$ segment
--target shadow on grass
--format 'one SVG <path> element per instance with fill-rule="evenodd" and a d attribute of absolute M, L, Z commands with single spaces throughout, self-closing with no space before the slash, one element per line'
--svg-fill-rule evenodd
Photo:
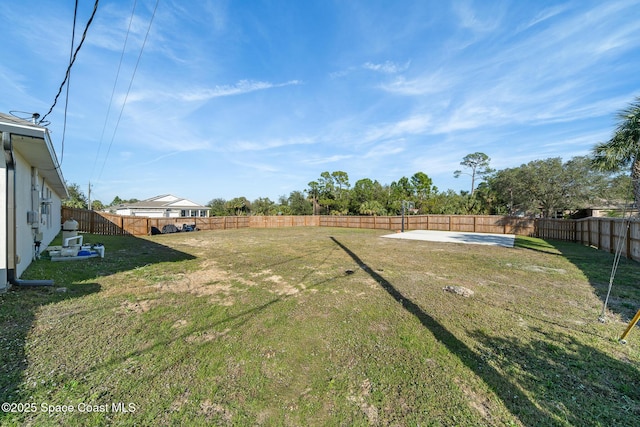
<path fill-rule="evenodd" d="M 53 262 L 45 258 L 34 261 L 22 275 L 21 279 L 53 279 L 55 287 L 14 287 L 4 294 L 0 295 L 0 329 L 3 333 L 0 337 L 0 402 L 13 403 L 26 403 L 20 400 L 20 384 L 25 381 L 24 374 L 29 362 L 26 347 L 28 334 L 33 325 L 39 310 L 44 306 L 101 292 L 101 285 L 95 282 L 96 278 L 155 263 L 183 261 L 196 258 L 191 255 L 152 241 L 131 236 L 106 236 L 84 235 L 84 242 L 89 243 L 103 243 L 106 250 L 104 259 L 96 258 L 80 261 Z M 8 414 L 0 411 L 0 420 Z M 55 239 L 52 245 L 57 244 Z"/>
<path fill-rule="evenodd" d="M 166 348 L 174 342 L 181 341 L 215 331 L 219 331 L 226 327 L 239 329 L 254 317 L 266 311 L 271 307 L 285 302 L 295 298 L 295 294 L 284 294 L 266 301 L 258 306 L 248 307 L 236 313 L 228 314 L 222 319 L 207 323 L 197 328 L 186 328 L 183 332 L 166 339 L 159 339 L 153 344 L 142 349 L 136 349 L 129 352 L 123 352 L 108 360 L 103 364 L 93 367 L 90 372 L 94 372 L 103 369 L 115 370 L 121 363 L 129 359 L 138 357 L 144 354 L 152 353 L 160 348 Z M 346 274 L 342 273 L 324 278 L 310 283 L 309 277 L 315 273 L 316 268 L 310 268 L 308 272 L 299 279 L 296 285 L 305 284 L 303 292 L 308 292 L 334 282 Z M 324 250 L 311 251 L 307 253 L 268 265 L 269 267 L 282 264 L 307 257 L 311 258 Z M 327 255 L 318 261 L 318 266 L 324 264 L 334 251 L 340 250 L 336 248 L 330 251 Z M 208 345 L 208 340 L 202 340 L 198 345 L 202 347 Z"/>
<path fill-rule="evenodd" d="M 518 416 L 525 425 L 554 425 L 554 420 L 548 414 L 542 411 L 509 379 L 500 374 L 497 370 L 482 361 L 481 357 L 460 340 L 435 319 L 425 312 L 415 303 L 406 297 L 387 280 L 372 269 L 353 252 L 335 238 L 330 238 L 341 248 L 373 279 L 408 312 L 415 316 L 447 349 L 487 384 L 490 388 L 502 401 L 512 414 Z"/>
<path fill-rule="evenodd" d="M 470 334 L 484 349 L 482 356 L 471 349 L 419 306 L 404 295 L 381 275 L 373 270 L 353 252 L 335 238 L 330 238 L 341 248 L 392 297 L 406 310 L 413 315 L 454 355 L 487 384 L 511 412 L 526 426 L 580 425 L 585 426 L 634 426 L 640 416 L 640 371 L 634 365 L 616 360 L 568 335 L 540 329 L 533 330 L 541 339 L 527 341 L 516 338 L 493 337 L 479 330 Z"/>
<path fill-rule="evenodd" d="M 505 372 L 509 372 L 509 381 L 532 397 L 538 409 L 538 414 L 530 413 L 520 417 L 526 425 L 548 425 L 543 422 L 533 422 L 539 413 L 549 414 L 544 417 L 554 425 L 591 426 L 634 426 L 640 418 L 640 371 L 630 363 L 624 363 L 580 342 L 570 335 L 536 328 L 531 331 L 540 339 L 526 340 L 515 337 L 497 337 L 478 331 L 469 334 L 484 347 L 485 360 Z"/>
<path fill-rule="evenodd" d="M 518 238 L 515 246 L 544 253 L 560 255 L 565 258 L 577 267 L 585 276 L 604 305 L 613 271 L 615 255 L 604 251 L 576 243 L 562 241 Z M 623 321 L 629 321 L 640 308 L 640 289 L 637 285 L 640 281 L 640 263 L 622 257 L 613 276 L 612 288 L 607 307 L 608 312 L 620 315 Z M 593 319 L 597 319 L 601 312 L 593 313 Z"/>
<path fill-rule="evenodd" d="M 29 332 L 36 318 L 36 314 L 40 307 L 50 304 L 55 304 L 66 300 L 83 297 L 100 291 L 101 287 L 96 283 L 88 283 L 81 286 L 75 286 L 62 293 L 54 288 L 44 287 L 14 287 L 6 293 L 0 296 L 0 329 L 2 333 L 0 340 L 0 403 L 25 403 L 21 398 L 19 387 L 23 381 L 24 372 L 28 365 L 28 357 L 25 347 Z M 0 414 L 0 420 L 7 415 L 3 410 Z"/>
<path fill-rule="evenodd" d="M 177 262 L 195 259 L 194 256 L 174 249 L 158 242 L 160 236 L 152 240 L 139 238 L 132 236 L 108 236 L 83 234 L 84 242 L 93 244 L 102 243 L 106 249 L 104 258 L 92 258 L 81 261 L 67 261 L 53 262 L 45 257 L 32 263 L 22 278 L 29 279 L 53 279 L 57 286 L 66 286 L 70 284 L 92 280 L 98 277 L 110 275 L 157 263 L 170 262 Z"/>

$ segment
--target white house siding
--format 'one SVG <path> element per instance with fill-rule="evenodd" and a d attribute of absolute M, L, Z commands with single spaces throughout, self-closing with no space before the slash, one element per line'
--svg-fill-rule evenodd
<path fill-rule="evenodd" d="M 57 236 L 61 228 L 61 201 L 59 197 L 55 197 L 50 187 L 42 179 L 39 175 L 37 169 L 32 170 L 31 166 L 18 152 L 14 151 L 16 181 L 15 179 L 16 215 L 16 278 L 20 276 L 26 269 L 34 257 L 36 232 L 42 232 L 41 251 Z M 37 222 L 32 224 L 28 222 L 28 211 L 37 211 Z M 52 199 L 52 204 L 48 207 L 44 207 L 39 201 L 44 198 Z M 37 196 L 32 193 L 32 172 L 36 186 Z"/>
<path fill-rule="evenodd" d="M 126 208 L 124 209 L 117 209 L 116 214 L 123 216 L 137 216 L 153 218 L 181 218 L 204 217 L 208 216 L 208 210 L 202 209 L 178 208 L 163 208 L 155 209 L 151 208 L 147 209 L 139 208 L 141 209 L 134 209 Z M 185 215 L 182 215 L 184 211 Z"/>
<path fill-rule="evenodd" d="M 168 215 L 166 211 L 167 210 L 151 210 L 153 209 L 146 210 L 142 209 L 138 210 L 136 209 L 133 213 L 137 216 L 141 216 L 153 218 L 170 217 L 175 217 L 179 216 L 179 212 L 175 213 L 170 211 Z"/>
<path fill-rule="evenodd" d="M 34 238 L 32 227 L 27 221 L 27 213 L 31 208 L 31 167 L 20 154 L 14 151 L 15 169 L 15 203 L 16 209 L 15 213 L 16 219 L 16 277 L 20 277 L 21 273 L 25 270 L 33 258 Z"/>
<path fill-rule="evenodd" d="M 117 209 L 116 212 L 116 214 L 123 216 L 127 216 L 132 215 L 131 210 L 129 209 Z"/>
<path fill-rule="evenodd" d="M 41 253 L 56 237 L 61 230 L 62 220 L 62 201 L 60 197 L 56 195 L 53 189 L 47 185 L 46 181 L 40 180 L 40 190 L 42 198 L 50 200 L 51 204 L 46 207 L 40 204 L 40 230 L 43 234 L 43 238 L 40 249 Z"/>
<path fill-rule="evenodd" d="M 5 160 L 0 162 L 0 239 L 0 290 L 7 287 L 9 282 L 18 278 L 27 269 L 35 254 L 35 240 L 41 241 L 41 251 L 57 236 L 61 227 L 61 199 L 68 196 L 68 192 L 47 129 L 24 120 L 0 113 L 0 126 Z"/>

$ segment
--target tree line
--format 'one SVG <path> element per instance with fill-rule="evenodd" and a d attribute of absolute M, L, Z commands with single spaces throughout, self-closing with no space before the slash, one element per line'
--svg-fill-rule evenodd
<path fill-rule="evenodd" d="M 399 215 L 404 209 L 406 214 L 488 214 L 551 217 L 574 215 L 582 209 L 597 206 L 621 205 L 633 199 L 637 207 L 640 199 L 640 96 L 618 114 L 619 122 L 610 140 L 596 145 L 589 156 L 577 156 L 565 161 L 558 157 L 530 161 L 517 167 L 496 170 L 490 167 L 491 158 L 486 154 L 479 152 L 467 154 L 460 163 L 463 168 L 452 173 L 457 178 L 467 174 L 471 179 L 469 191 L 439 190 L 425 172 L 418 171 L 409 177 L 403 176 L 387 185 L 370 178 L 362 178 L 351 185 L 347 171 L 323 171 L 318 178 L 308 183 L 307 187 L 281 196 L 275 202 L 263 196 L 252 201 L 243 196 L 227 200 L 220 198 L 213 199 L 207 203 L 211 216 L 260 215 Z M 70 198 L 62 203 L 67 206 L 87 208 L 88 201 L 77 184 L 69 184 Z M 99 201 L 92 201 L 92 208 L 98 210 L 106 207 Z M 116 197 L 111 205 L 137 201 L 133 199 L 128 201 Z M 625 172 L 630 166 L 630 174 Z"/>
<path fill-rule="evenodd" d="M 344 171 L 322 172 L 317 180 L 310 181 L 306 189 L 294 191 L 287 196 L 281 196 L 277 202 L 266 198 L 259 198 L 251 202 L 243 196 L 230 200 L 214 199 L 208 203 L 213 215 L 400 215 L 404 206 L 406 214 L 489 214 L 552 217 L 573 215 L 583 209 L 595 206 L 621 204 L 629 197 L 630 178 L 622 174 L 603 171 L 594 166 L 593 158 L 586 156 L 574 157 L 564 163 L 560 157 L 532 161 L 517 167 L 495 171 L 489 168 L 489 157 L 482 153 L 472 153 L 460 163 L 467 168 L 474 184 L 469 191 L 439 190 L 425 172 L 417 172 L 409 177 L 404 176 L 389 184 L 382 184 L 376 180 L 363 178 L 350 185 L 348 173 Z M 469 158 L 484 158 L 483 165 L 470 164 Z"/>
<path fill-rule="evenodd" d="M 347 171 L 324 171 L 304 189 L 293 191 L 288 195 L 282 195 L 276 202 L 264 196 L 251 201 L 245 197 L 238 197 L 228 200 L 221 198 L 213 199 L 207 203 L 211 216 L 279 215 L 400 215 L 404 206 L 406 214 L 489 214 L 552 217 L 572 215 L 581 210 L 596 205 L 610 205 L 623 202 L 630 196 L 630 178 L 624 174 L 604 171 L 594 166 L 594 159 L 589 156 L 578 156 L 564 162 L 559 157 L 532 161 L 517 167 L 497 170 L 490 168 L 490 157 L 483 153 L 471 153 L 462 160 L 463 170 L 453 172 L 455 176 L 469 175 L 472 183 L 469 191 L 439 190 L 425 172 L 417 172 L 409 177 L 404 176 L 386 185 L 370 178 L 362 178 L 351 185 Z M 68 206 L 87 208 L 87 201 L 79 187 L 72 183 L 69 187 L 72 197 L 64 203 Z M 125 200 L 116 197 L 111 205 L 137 202 L 137 199 Z M 92 206 L 96 211 L 105 208 L 100 201 L 93 201 Z"/>

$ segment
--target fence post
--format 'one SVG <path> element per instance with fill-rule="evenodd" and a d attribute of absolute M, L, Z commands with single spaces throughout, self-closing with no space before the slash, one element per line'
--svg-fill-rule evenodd
<path fill-rule="evenodd" d="M 628 259 L 632 259 L 631 250 L 631 235 L 630 237 L 631 231 L 630 222 L 627 222 L 625 233 L 626 239 L 626 258 Z M 623 228 L 625 224 L 624 217 L 622 222 L 623 226 Z"/>
<path fill-rule="evenodd" d="M 609 245 L 610 249 L 610 253 L 614 253 L 615 251 L 614 247 L 615 239 L 615 220 L 612 219 L 609 221 L 610 223 L 609 227 L 610 231 L 610 240 Z"/>
<path fill-rule="evenodd" d="M 598 241 L 598 245 L 597 245 L 599 249 L 602 247 L 601 240 L 601 223 L 600 219 L 597 219 L 597 229 Z"/>

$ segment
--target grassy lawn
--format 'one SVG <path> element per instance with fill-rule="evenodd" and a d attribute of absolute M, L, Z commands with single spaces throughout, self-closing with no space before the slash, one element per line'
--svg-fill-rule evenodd
<path fill-rule="evenodd" d="M 1 425 L 164 425 L 367 426 L 371 425 L 428 426 L 633 426 L 640 416 L 640 329 L 635 327 L 624 346 L 617 340 L 640 305 L 640 264 L 622 259 L 617 272 L 606 323 L 598 321 L 607 289 L 613 255 L 575 244 L 519 238 L 516 248 L 437 243 L 379 238 L 383 231 L 314 228 L 248 229 L 140 237 L 85 236 L 85 241 L 105 243 L 106 258 L 75 262 L 35 261 L 22 278 L 55 279 L 56 288 L 15 288 L 0 297 L 0 400 L 18 412 L 0 412 Z M 462 286 L 475 292 L 470 298 L 443 291 L 444 286 Z"/>

